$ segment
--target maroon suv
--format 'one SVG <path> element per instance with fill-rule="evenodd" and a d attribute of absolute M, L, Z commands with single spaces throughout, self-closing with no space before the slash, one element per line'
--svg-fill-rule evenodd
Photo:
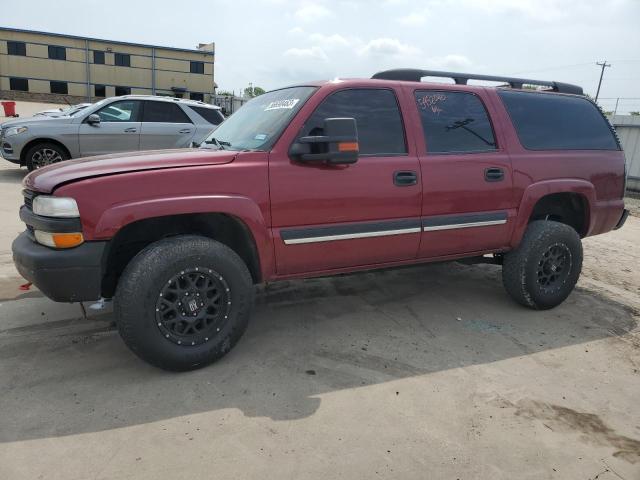
<path fill-rule="evenodd" d="M 508 293 L 521 304 L 536 309 L 552 308 L 567 298 L 578 280 L 582 262 L 581 238 L 619 228 L 624 222 L 625 160 L 615 133 L 597 106 L 582 94 L 582 88 L 562 83 L 406 69 L 380 72 L 371 79 L 314 82 L 273 91 L 253 99 L 212 133 L 199 149 L 134 153 L 70 161 L 31 173 L 24 181 L 25 204 L 19 212 L 28 229 L 13 242 L 14 261 L 20 273 L 54 301 L 71 302 L 113 298 L 119 332 L 128 346 L 143 359 L 164 369 L 187 370 L 205 365 L 228 353 L 245 331 L 252 308 L 255 283 L 488 255 L 503 267 L 503 282 Z M 502 82 L 500 87 L 468 86 L 468 78 Z M 421 83 L 425 76 L 451 77 L 455 84 Z"/>

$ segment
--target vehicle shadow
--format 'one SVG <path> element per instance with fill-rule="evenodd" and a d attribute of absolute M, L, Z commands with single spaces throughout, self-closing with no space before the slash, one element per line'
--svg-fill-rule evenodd
<path fill-rule="evenodd" d="M 220 409 L 237 408 L 247 416 L 264 416 L 276 420 L 303 419 L 319 409 L 322 394 L 452 369 L 489 363 L 625 334 L 637 326 L 632 310 L 579 290 L 555 310 L 535 312 L 514 304 L 502 290 L 499 267 L 491 266 L 469 266 L 453 263 L 419 266 L 397 270 L 274 284 L 260 289 L 253 321 L 239 345 L 219 363 L 197 371 L 179 374 L 165 372 L 147 365 L 127 350 L 109 322 L 113 319 L 107 314 L 100 321 L 71 319 L 60 327 L 34 324 L 4 331 L 0 337 L 0 381 L 4 388 L 0 403 L 0 442 L 52 437 L 112 429 Z"/>

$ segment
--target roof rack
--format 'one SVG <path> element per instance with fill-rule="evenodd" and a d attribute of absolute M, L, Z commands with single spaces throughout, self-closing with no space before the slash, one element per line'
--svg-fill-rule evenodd
<path fill-rule="evenodd" d="M 583 91 L 582 87 L 575 85 L 553 81 L 544 81 L 518 78 L 487 75 L 437 71 L 414 69 L 393 69 L 379 72 L 372 76 L 373 79 L 395 80 L 420 82 L 423 77 L 439 77 L 450 78 L 454 80 L 456 84 L 462 85 L 466 85 L 469 80 L 484 80 L 508 83 L 511 88 L 522 89 L 524 84 L 545 86 L 550 88 L 556 92 L 583 95 Z"/>

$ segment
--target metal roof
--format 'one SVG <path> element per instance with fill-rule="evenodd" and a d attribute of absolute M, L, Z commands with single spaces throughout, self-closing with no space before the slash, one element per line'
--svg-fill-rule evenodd
<path fill-rule="evenodd" d="M 7 27 L 0 27 L 0 31 L 8 31 L 12 32 L 34 34 L 51 36 L 79 40 L 83 40 L 108 43 L 114 44 L 148 48 L 156 48 L 174 51 L 193 53 L 206 54 L 214 55 L 216 51 L 206 51 L 194 49 L 188 49 L 155 45 L 144 44 L 129 42 L 88 37 L 40 31 Z"/>

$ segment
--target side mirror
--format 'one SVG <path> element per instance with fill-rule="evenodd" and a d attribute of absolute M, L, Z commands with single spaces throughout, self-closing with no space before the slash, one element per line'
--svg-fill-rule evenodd
<path fill-rule="evenodd" d="M 297 160 L 306 163 L 352 164 L 357 162 L 359 150 L 356 120 L 352 118 L 326 118 L 323 124 L 323 135 L 302 137 L 290 147 L 289 154 Z"/>
<path fill-rule="evenodd" d="M 86 122 L 91 125 L 94 125 L 102 123 L 101 122 L 100 116 L 97 114 L 92 114 L 87 117 Z"/>

